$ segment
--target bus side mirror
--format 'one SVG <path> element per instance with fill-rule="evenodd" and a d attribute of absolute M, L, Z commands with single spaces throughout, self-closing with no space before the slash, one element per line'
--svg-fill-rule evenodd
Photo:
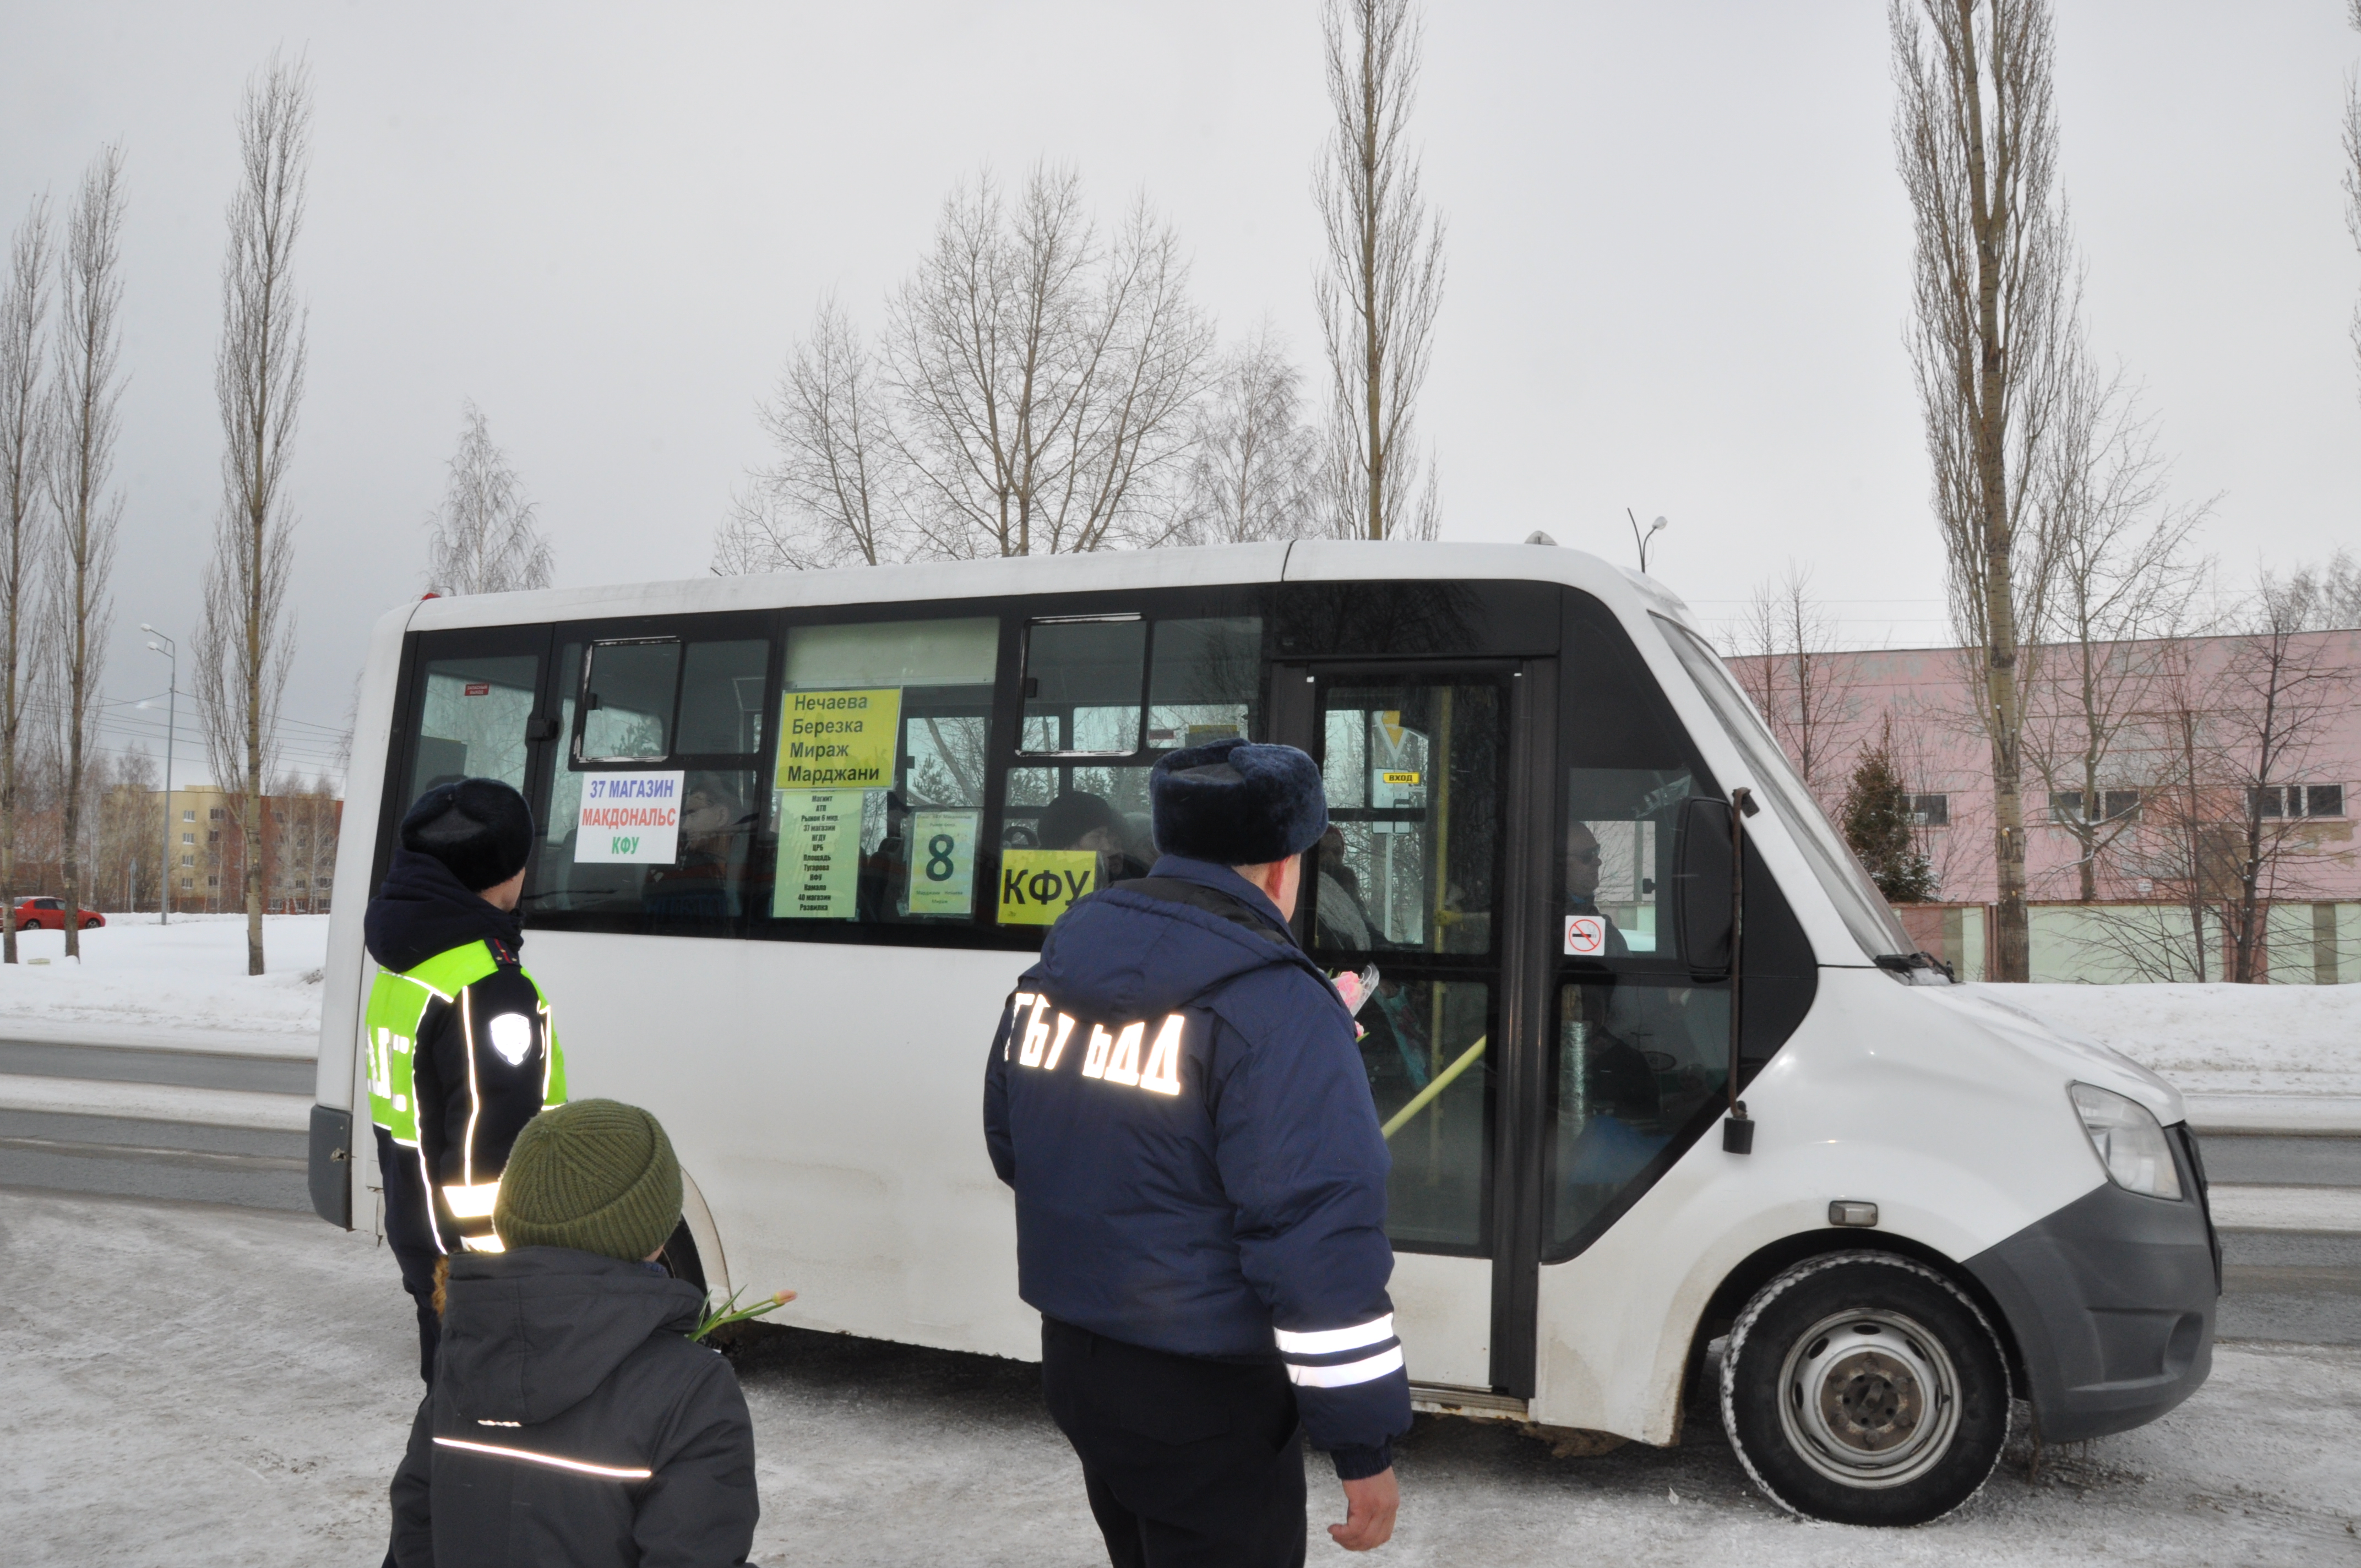
<path fill-rule="evenodd" d="M 1731 964 L 1733 867 L 1731 858 L 1732 812 L 1730 803 L 1718 798 L 1693 796 L 1682 802 L 1675 846 L 1675 924 L 1681 952 L 1695 980 L 1717 981 L 1730 975 Z"/>

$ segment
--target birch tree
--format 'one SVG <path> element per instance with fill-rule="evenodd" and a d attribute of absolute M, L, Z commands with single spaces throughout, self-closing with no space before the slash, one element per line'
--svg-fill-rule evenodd
<path fill-rule="evenodd" d="M 1320 433 L 1302 419 L 1301 377 L 1281 336 L 1266 322 L 1223 357 L 1197 412 L 1173 542 L 1191 544 L 1253 543 L 1311 536 L 1322 532 L 1320 483 L 1323 453 Z"/>
<path fill-rule="evenodd" d="M 1326 264 L 1314 287 L 1333 387 L 1330 457 L 1335 531 L 1341 537 L 1432 539 L 1439 524 L 1433 469 L 1421 488 L 1415 406 L 1430 367 L 1433 329 L 1444 282 L 1444 223 L 1424 203 L 1419 159 L 1405 141 L 1420 70 L 1422 28 L 1408 0 L 1329 0 L 1323 12 L 1326 84 L 1334 125 L 1314 183 L 1325 236 Z"/>
<path fill-rule="evenodd" d="M 715 571 L 720 575 L 871 564 L 903 559 L 909 546 L 892 410 L 874 351 L 840 303 L 831 296 L 818 308 L 810 332 L 796 345 L 773 393 L 759 406 L 759 418 L 774 449 L 773 462 L 754 473 L 717 536 Z"/>
<path fill-rule="evenodd" d="M 490 440 L 484 414 L 472 400 L 463 402 L 461 440 L 449 464 L 444 501 L 429 520 L 429 589 L 441 596 L 496 593 L 548 587 L 552 579 L 554 554 L 537 525 L 535 510 L 502 451 Z"/>
<path fill-rule="evenodd" d="M 2343 182 L 2346 202 L 2346 223 L 2349 234 L 2357 250 L 2361 250 L 2361 71 L 2348 72 L 2344 110 L 2343 137 L 2345 158 Z M 2350 331 L 2357 368 L 2361 368 L 2361 304 L 2356 305 Z M 2356 31 L 2361 31 L 2361 0 L 2348 0 L 2348 19 Z"/>
<path fill-rule="evenodd" d="M 1898 160 L 1915 224 L 1914 318 L 1908 336 L 1933 472 L 1933 506 L 1946 550 L 1950 613 L 1971 663 L 1969 685 L 1993 763 L 1996 901 L 1993 978 L 2023 981 L 2028 973 L 2023 740 L 2025 691 L 2056 567 L 2045 493 L 2065 350 L 2073 337 L 2070 237 L 2053 192 L 2057 133 L 2052 112 L 2052 31 L 2045 0 L 1891 0 L 1889 24 L 1899 97 L 1895 125 Z"/>
<path fill-rule="evenodd" d="M 1757 587 L 1735 638 L 1735 652 L 1743 658 L 1735 674 L 1815 795 L 1828 797 L 1839 788 L 1838 762 L 1854 718 L 1853 685 L 1837 656 L 1834 623 L 1809 591 L 1810 573 L 1791 562 L 1780 581 Z"/>
<path fill-rule="evenodd" d="M 215 390 L 225 434 L 224 494 L 196 640 L 196 695 L 214 774 L 237 807 L 249 974 L 264 973 L 264 798 L 280 702 L 293 648 L 284 601 L 292 552 L 292 519 L 284 491 L 306 368 L 305 318 L 291 281 L 291 261 L 305 213 L 311 107 L 308 67 L 274 57 L 247 84 L 238 115 L 240 182 L 227 210 L 228 245 L 222 275 L 223 326 L 216 355 Z"/>
<path fill-rule="evenodd" d="M 2049 792 L 2049 823 L 2069 834 L 2077 848 L 2074 896 L 2086 905 L 2099 897 L 2102 863 L 2136 820 L 2147 746 L 2141 726 L 2167 669 L 2171 642 L 2198 630 L 2190 623 L 2202 577 L 2188 554 L 2189 537 L 2207 513 L 2207 506 L 2173 506 L 2168 494 L 2166 465 L 2156 451 L 2152 428 L 2122 377 L 2103 378 L 2087 362 L 2078 365 L 2063 385 L 2052 459 L 2056 579 L 2047 598 L 2043 655 L 2026 686 L 2025 754 L 2029 769 Z"/>
<path fill-rule="evenodd" d="M 42 497 L 48 422 L 43 400 L 52 247 L 47 195 L 35 199 L 11 241 L 5 280 L 0 280 L 0 962 L 18 962 L 15 914 L 17 835 L 22 762 L 19 746 L 30 681 L 29 654 L 43 640 L 27 636 L 27 618 L 37 603 L 37 566 L 44 553 Z"/>
<path fill-rule="evenodd" d="M 899 405 L 895 448 L 907 471 L 915 552 L 950 558 L 1091 551 L 1121 542 L 1159 543 L 1157 491 L 1185 448 L 1187 410 L 1200 389 L 1212 334 L 1187 294 L 1188 271 L 1174 234 L 1137 201 L 1110 236 L 1102 236 L 1084 207 L 1079 178 L 1071 170 L 1038 166 L 1011 202 L 988 172 L 954 191 L 943 206 L 931 249 L 891 301 L 884 350 L 885 378 Z"/>
<path fill-rule="evenodd" d="M 113 482 L 114 446 L 120 429 L 120 245 L 125 197 L 122 148 L 110 144 L 88 169 L 65 229 L 49 440 L 48 485 L 53 515 L 47 587 L 49 609 L 42 634 L 53 641 L 52 708 L 61 788 L 60 841 L 63 897 L 71 910 L 84 894 L 81 846 L 111 608 L 109 584 L 123 500 Z M 65 924 L 65 953 L 79 958 L 79 924 Z"/>

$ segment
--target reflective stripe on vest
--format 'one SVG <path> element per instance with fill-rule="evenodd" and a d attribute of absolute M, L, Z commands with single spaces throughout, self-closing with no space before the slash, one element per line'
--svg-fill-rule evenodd
<path fill-rule="evenodd" d="M 487 944 L 479 940 L 445 951 L 402 973 L 380 970 L 373 982 L 365 1016 L 368 1100 L 372 1124 L 386 1129 L 396 1144 L 416 1147 L 420 1139 L 418 1111 L 413 1086 L 413 1065 L 419 1027 L 427 1006 L 437 1000 L 452 1004 L 466 987 L 494 973 L 499 966 Z M 565 1066 L 553 1019 L 544 998 L 542 1008 L 545 1046 L 544 1110 L 566 1102 Z"/>

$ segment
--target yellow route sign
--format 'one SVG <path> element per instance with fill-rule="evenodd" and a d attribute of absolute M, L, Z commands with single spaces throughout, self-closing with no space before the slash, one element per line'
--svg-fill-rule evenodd
<path fill-rule="evenodd" d="M 793 691 L 784 696 L 775 784 L 782 789 L 849 788 L 891 788 L 895 781 L 901 690 L 897 687 L 855 690 Z"/>
<path fill-rule="evenodd" d="M 998 920 L 1001 925 L 1052 925 L 1075 901 L 1096 890 L 1100 858 L 1094 850 L 1009 850 L 1002 851 Z"/>

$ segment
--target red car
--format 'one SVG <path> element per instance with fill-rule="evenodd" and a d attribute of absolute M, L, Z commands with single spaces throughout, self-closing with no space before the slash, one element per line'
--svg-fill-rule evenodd
<path fill-rule="evenodd" d="M 63 930 L 65 919 L 65 909 L 61 900 L 52 897 L 29 897 L 19 901 L 16 908 L 15 922 L 18 930 L 43 928 Z M 83 928 L 103 927 L 105 923 L 103 914 L 82 908 L 79 913 L 79 924 Z"/>

